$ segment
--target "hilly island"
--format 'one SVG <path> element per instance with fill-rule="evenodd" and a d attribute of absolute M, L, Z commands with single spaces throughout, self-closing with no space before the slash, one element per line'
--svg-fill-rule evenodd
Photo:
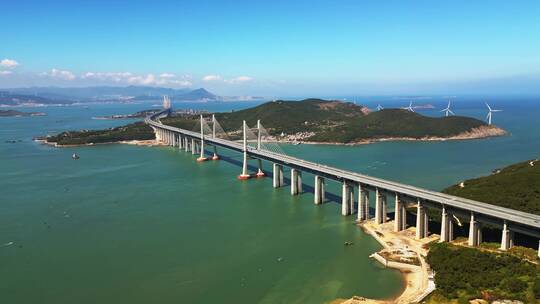
<path fill-rule="evenodd" d="M 224 113 L 215 113 L 216 118 L 226 132 L 230 133 L 232 138 L 239 130 L 243 120 L 253 127 L 259 118 L 269 133 L 276 141 L 289 142 L 347 144 L 355 144 L 386 140 L 433 140 L 482 138 L 507 134 L 504 130 L 495 126 L 490 126 L 482 121 L 473 118 L 460 116 L 438 117 L 430 117 L 402 109 L 386 109 L 379 111 L 370 111 L 367 107 L 346 102 L 315 99 L 307 99 L 300 101 L 284 101 L 280 100 L 269 102 L 247 109 Z M 149 140 L 154 138 L 152 130 L 141 122 L 137 122 L 120 127 L 103 130 L 68 131 L 44 138 L 47 143 L 59 145 L 73 145 L 107 143 L 134 140 Z M 178 114 L 162 120 L 165 124 L 191 130 L 198 124 L 198 115 Z"/>

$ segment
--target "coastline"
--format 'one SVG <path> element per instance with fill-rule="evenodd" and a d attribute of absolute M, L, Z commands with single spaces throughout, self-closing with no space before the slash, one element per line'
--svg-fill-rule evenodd
<path fill-rule="evenodd" d="M 47 145 L 58 148 L 63 148 L 91 146 L 101 145 L 120 144 L 124 144 L 142 146 L 150 147 L 157 146 L 167 146 L 167 145 L 154 139 L 148 140 L 140 140 L 118 141 L 114 142 L 92 143 L 82 144 L 64 145 L 60 145 L 55 142 L 48 142 L 44 139 L 34 139 L 35 142 L 42 144 Z"/>
<path fill-rule="evenodd" d="M 288 140 L 284 141 L 276 140 L 262 140 L 265 142 L 292 144 L 296 143 L 300 144 L 319 145 L 329 145 L 350 146 L 354 146 L 370 144 L 381 142 L 400 141 L 419 141 L 424 142 L 437 141 L 486 139 L 487 138 L 503 136 L 509 133 L 500 128 L 492 126 L 482 126 L 460 134 L 448 137 L 442 137 L 428 136 L 419 138 L 411 137 L 390 137 L 366 139 L 348 143 L 334 142 L 322 142 L 299 140 Z M 57 147 L 68 147 L 87 146 L 107 144 L 131 144 L 145 146 L 159 146 L 166 145 L 155 140 L 136 140 L 82 144 L 64 145 L 59 145 L 55 143 L 48 142 L 44 139 L 35 139 L 35 141 Z"/>
<path fill-rule="evenodd" d="M 474 128 L 468 131 L 452 136 L 447 137 L 427 136 L 418 138 L 414 137 L 390 137 L 366 139 L 361 140 L 348 143 L 332 142 L 327 142 L 305 141 L 302 140 L 276 141 L 278 143 L 296 143 L 319 145 L 334 145 L 353 146 L 377 143 L 379 142 L 396 141 L 416 141 L 427 142 L 432 141 L 465 140 L 484 139 L 494 137 L 504 136 L 508 134 L 505 130 L 494 126 L 481 126 L 483 127 Z"/>
<path fill-rule="evenodd" d="M 438 239 L 438 235 L 434 235 L 422 240 L 416 240 L 414 237 L 416 228 L 412 227 L 400 232 L 393 232 L 393 222 L 387 222 L 381 225 L 377 225 L 372 221 L 357 224 L 362 230 L 371 236 L 384 248 L 370 256 L 377 262 L 385 267 L 399 270 L 402 276 L 404 283 L 404 289 L 397 295 L 388 299 L 383 299 L 379 300 L 366 298 L 361 296 L 354 296 L 349 299 L 336 299 L 330 302 L 330 304 L 386 304 L 395 303 L 399 304 L 412 303 L 416 303 L 422 300 L 435 289 L 433 277 L 425 260 L 427 253 L 426 244 Z"/>

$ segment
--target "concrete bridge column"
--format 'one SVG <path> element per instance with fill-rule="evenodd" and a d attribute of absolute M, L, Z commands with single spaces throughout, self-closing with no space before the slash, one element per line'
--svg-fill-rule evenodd
<path fill-rule="evenodd" d="M 453 237 L 453 233 L 452 234 L 451 230 L 453 231 L 453 225 L 451 217 L 448 213 L 446 206 L 443 206 L 442 211 L 441 225 L 440 242 L 447 242 L 452 241 Z"/>
<path fill-rule="evenodd" d="M 343 181 L 342 190 L 342 210 L 341 214 L 344 216 L 351 214 L 351 210 L 350 208 L 351 202 L 351 198 L 353 195 L 352 191 L 352 187 L 345 181 Z"/>
<path fill-rule="evenodd" d="M 219 160 L 219 157 L 217 153 L 217 147 L 215 144 L 213 147 L 213 153 L 212 160 Z"/>
<path fill-rule="evenodd" d="M 355 203 L 354 186 L 349 184 L 348 186 L 349 188 L 349 214 L 354 214 L 356 210 Z"/>
<path fill-rule="evenodd" d="M 357 217 L 358 221 L 362 221 L 369 220 L 369 191 L 368 191 L 364 189 L 363 188 L 361 184 L 359 184 L 358 187 L 358 215 Z"/>
<path fill-rule="evenodd" d="M 394 216 L 395 214 L 394 227 L 394 231 L 398 232 L 404 230 L 406 227 L 406 211 L 405 204 L 401 199 L 399 193 L 395 193 L 395 209 Z"/>
<path fill-rule="evenodd" d="M 481 235 L 481 233 L 479 233 L 479 225 L 477 221 L 475 219 L 475 214 L 471 212 L 470 226 L 469 229 L 468 245 L 471 246 L 475 246 L 479 245 L 480 242 L 478 238 L 479 234 Z"/>
<path fill-rule="evenodd" d="M 276 188 L 282 187 L 284 183 L 283 178 L 284 180 L 283 170 L 283 166 L 279 164 L 274 163 L 273 166 L 273 187 Z"/>
<path fill-rule="evenodd" d="M 191 143 L 191 149 L 192 155 L 195 155 L 197 151 L 196 152 L 197 148 L 195 138 L 192 138 Z"/>
<path fill-rule="evenodd" d="M 160 140 L 159 134 L 159 130 L 153 127 L 152 126 L 153 132 L 154 132 L 156 141 L 159 142 Z"/>
<path fill-rule="evenodd" d="M 265 175 L 264 171 L 263 173 L 262 159 L 258 159 L 258 170 L 256 174 L 257 179 L 258 178 L 266 176 Z"/>
<path fill-rule="evenodd" d="M 318 205 L 323 203 L 325 199 L 325 181 L 323 177 L 319 176 L 315 176 L 315 181 L 314 186 L 315 184 L 314 199 L 314 203 Z"/>
<path fill-rule="evenodd" d="M 422 204 L 420 200 L 418 199 L 417 209 L 416 220 L 416 239 L 421 239 L 427 237 L 428 232 L 426 228 L 427 228 L 427 216 L 425 208 Z"/>
<path fill-rule="evenodd" d="M 189 140 L 187 136 L 185 136 L 184 139 L 184 146 L 185 152 L 189 152 L 189 143 L 188 139 Z"/>
<path fill-rule="evenodd" d="M 508 229 L 508 226 L 506 221 L 504 221 L 502 233 L 501 247 L 500 248 L 501 250 L 505 250 L 505 251 L 509 249 L 513 246 L 513 239 L 514 233 Z"/>
<path fill-rule="evenodd" d="M 296 195 L 302 192 L 302 180 L 301 171 L 293 168 L 291 170 L 291 195 Z"/>
<path fill-rule="evenodd" d="M 377 187 L 376 189 L 376 197 L 375 216 L 375 220 L 376 224 L 381 224 L 385 222 L 386 220 L 386 196 L 382 194 L 382 193 Z"/>

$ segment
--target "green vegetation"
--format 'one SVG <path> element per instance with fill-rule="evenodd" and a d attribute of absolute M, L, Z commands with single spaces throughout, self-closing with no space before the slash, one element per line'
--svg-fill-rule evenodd
<path fill-rule="evenodd" d="M 450 299 L 458 299 L 457 303 L 467 303 L 471 299 L 482 298 L 486 300 L 503 299 L 515 299 L 530 303 L 540 303 L 540 266 L 522 260 L 509 254 L 501 253 L 496 254 L 483 252 L 477 249 L 460 247 L 446 243 L 432 243 L 430 249 L 427 260 L 435 272 L 435 278 L 437 289 L 429 299 L 435 303 L 451 303 Z"/>
<path fill-rule="evenodd" d="M 442 191 L 449 194 L 487 203 L 531 213 L 536 214 L 540 214 L 540 162 L 532 161 L 527 161 L 509 166 L 492 175 L 469 180 L 465 181 L 463 189 L 457 184 Z"/>
<path fill-rule="evenodd" d="M 399 109 L 389 109 L 375 112 L 371 112 L 365 107 L 350 103 L 338 101 L 329 101 L 317 99 L 308 99 L 301 101 L 276 101 L 265 103 L 255 107 L 244 110 L 214 114 L 222 127 L 235 139 L 239 134 L 243 119 L 251 126 L 255 126 L 259 118 L 270 135 L 278 136 L 282 133 L 293 135 L 304 133 L 300 140 L 316 142 L 349 143 L 387 138 L 400 138 L 451 137 L 487 125 L 481 121 L 471 118 L 454 116 L 434 118 Z M 53 137 L 48 141 L 56 141 L 60 144 L 95 143 L 114 141 L 114 137 L 123 140 L 149 138 L 149 134 L 139 125 L 134 124 L 111 130 L 79 132 L 69 132 L 61 134 L 64 138 L 60 140 L 58 135 Z M 198 115 L 180 115 L 161 119 L 165 124 L 189 130 L 197 129 Z"/>
<path fill-rule="evenodd" d="M 147 140 L 155 138 L 153 131 L 150 127 L 143 122 L 137 122 L 128 125 L 104 130 L 93 130 L 71 131 L 63 132 L 57 135 L 46 137 L 45 140 L 49 143 L 56 143 L 59 145 L 78 145 L 94 143 L 109 143 L 130 140 Z"/>
<path fill-rule="evenodd" d="M 239 130 L 244 119 L 251 126 L 255 126 L 259 118 L 265 127 L 271 135 L 288 134 L 295 134 L 301 132 L 309 132 L 314 134 L 306 140 L 316 142 L 331 142 L 348 143 L 385 138 L 400 138 L 451 137 L 487 125 L 483 122 L 472 118 L 455 116 L 447 117 L 428 117 L 401 109 L 388 109 L 370 113 L 366 107 L 339 101 L 329 101 L 317 99 L 308 99 L 301 101 L 284 101 L 280 100 L 266 103 L 252 108 L 228 113 L 217 113 L 216 118 L 227 132 Z M 168 124 L 178 126 L 176 117 L 162 120 Z M 189 129 L 193 129 L 193 124 Z"/>

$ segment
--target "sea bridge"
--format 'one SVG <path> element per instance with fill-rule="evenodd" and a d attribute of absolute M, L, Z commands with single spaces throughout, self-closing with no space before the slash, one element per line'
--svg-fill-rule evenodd
<path fill-rule="evenodd" d="M 205 145 L 213 147 L 213 155 L 209 158 L 218 160 L 217 146 L 242 153 L 243 159 L 242 171 L 238 178 L 244 180 L 254 176 L 261 177 L 265 175 L 262 169 L 262 160 L 273 163 L 273 188 L 284 187 L 284 167 L 290 168 L 290 188 L 292 196 L 302 193 L 302 171 L 315 175 L 314 188 L 314 204 L 322 204 L 325 200 L 325 190 L 326 178 L 342 183 L 341 214 L 345 216 L 356 214 L 358 221 L 374 220 L 376 224 L 382 224 L 390 220 L 394 220 L 394 231 L 406 230 L 406 207 L 414 206 L 416 210 L 416 239 L 426 238 L 429 233 L 428 224 L 429 220 L 427 209 L 436 209 L 440 211 L 441 219 L 440 242 L 454 241 L 454 216 L 466 217 L 470 219 L 468 241 L 469 246 L 478 246 L 482 241 L 482 225 L 486 224 L 501 228 L 501 250 L 509 250 L 514 244 L 514 231 L 539 239 L 538 246 L 540 257 L 540 215 L 532 214 L 417 187 L 341 169 L 294 157 L 265 148 L 262 144 L 260 120 L 257 122 L 256 147 L 248 145 L 247 134 L 251 131 L 244 120 L 242 127 L 242 142 L 216 137 L 217 121 L 213 115 L 211 122 L 212 128 L 205 127 L 206 120 L 200 115 L 200 132 L 181 129 L 161 123 L 160 119 L 169 115 L 171 110 L 167 109 L 146 118 L 145 122 L 153 128 L 157 140 L 164 143 L 198 155 L 197 161 L 201 162 L 207 160 Z M 248 158 L 258 159 L 258 171 L 253 175 L 248 172 Z M 394 201 L 393 219 L 388 218 L 388 198 Z M 370 195 L 375 195 L 374 218 L 370 214 Z M 355 191 L 358 197 L 355 203 Z"/>

